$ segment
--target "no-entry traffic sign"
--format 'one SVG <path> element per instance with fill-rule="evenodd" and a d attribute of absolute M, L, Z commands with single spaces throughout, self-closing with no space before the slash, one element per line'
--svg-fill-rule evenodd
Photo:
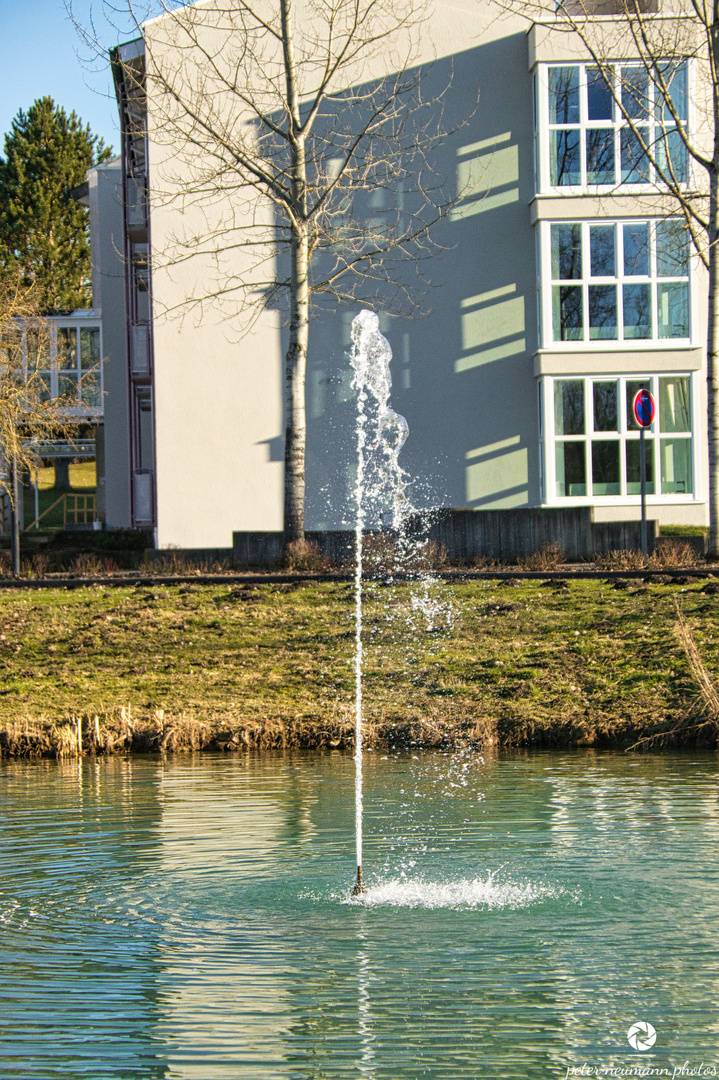
<path fill-rule="evenodd" d="M 655 416 L 656 408 L 653 396 L 649 390 L 642 389 L 638 391 L 633 400 L 633 412 L 636 422 L 640 428 L 647 428 L 653 423 Z"/>

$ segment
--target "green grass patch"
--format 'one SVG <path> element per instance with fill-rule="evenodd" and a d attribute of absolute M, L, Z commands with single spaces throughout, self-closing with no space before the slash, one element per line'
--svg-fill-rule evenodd
<path fill-rule="evenodd" d="M 504 745 L 617 745 L 680 726 L 688 730 L 702 717 L 687 660 L 673 633 L 677 600 L 710 672 L 719 666 L 719 597 L 703 591 L 703 583 L 630 586 L 619 591 L 604 581 L 572 581 L 566 588 L 532 580 L 510 587 L 495 581 L 435 584 L 428 596 L 410 584 L 368 587 L 364 609 L 365 680 L 364 699 L 369 743 L 391 744 L 394 730 L 410 741 L 442 740 L 446 734 Z M 216 585 L 0 591 L 0 728 L 6 731 L 27 724 L 59 724 L 71 717 L 116 717 L 123 713 L 147 724 L 161 717 L 159 730 L 187 718 L 228 739 L 248 730 L 281 732 L 326 731 L 330 743 L 350 739 L 354 689 L 353 591 L 346 582 L 299 585 Z"/>

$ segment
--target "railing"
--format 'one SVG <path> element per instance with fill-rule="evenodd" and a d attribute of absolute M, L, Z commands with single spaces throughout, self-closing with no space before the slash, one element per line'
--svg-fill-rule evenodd
<path fill-rule="evenodd" d="M 96 519 L 96 496 L 92 494 L 76 494 L 64 493 L 48 507 L 27 526 L 24 531 L 39 527 L 41 521 L 61 504 L 63 509 L 63 530 L 69 525 L 92 524 Z"/>

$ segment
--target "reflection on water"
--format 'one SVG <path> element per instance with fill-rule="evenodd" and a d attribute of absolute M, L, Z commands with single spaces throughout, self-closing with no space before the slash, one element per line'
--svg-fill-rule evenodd
<path fill-rule="evenodd" d="M 719 826 L 717 759 L 587 754 L 519 755 L 484 761 L 476 755 L 369 756 L 366 765 L 366 898 L 353 901 L 353 759 L 336 754 L 55 763 L 3 763 L 0 767 L 0 1077 L 239 1080 L 388 1080 L 564 1077 L 569 1066 L 673 1068 L 675 1064 L 719 1063 L 719 1019 L 717 1015 L 719 879 L 715 866 Z M 627 1043 L 626 1030 L 636 1020 L 649 1020 L 659 1032 L 654 1048 L 638 1056 Z"/>

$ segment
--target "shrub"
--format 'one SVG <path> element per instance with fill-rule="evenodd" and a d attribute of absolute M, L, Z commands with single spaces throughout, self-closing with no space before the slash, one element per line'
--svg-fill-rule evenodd
<path fill-rule="evenodd" d="M 282 558 L 282 567 L 286 570 L 293 572 L 315 572 L 328 570 L 330 565 L 329 560 L 316 543 L 302 539 L 288 543 Z"/>
<path fill-rule="evenodd" d="M 648 566 L 653 569 L 666 568 L 681 568 L 695 565 L 697 558 L 697 554 L 693 546 L 689 542 L 668 538 L 660 538 L 648 561 Z"/>
<path fill-rule="evenodd" d="M 543 544 L 538 551 L 536 551 L 526 558 L 519 560 L 520 565 L 529 570 L 536 570 L 540 571 L 553 569 L 565 561 L 564 555 L 559 544 L 555 542 Z"/>
<path fill-rule="evenodd" d="M 606 570 L 619 570 L 644 569 L 644 562 L 641 551 L 624 549 L 615 549 L 608 552 L 595 555 L 594 562 L 597 569 Z"/>
<path fill-rule="evenodd" d="M 653 552 L 649 556 L 645 562 L 640 550 L 615 550 L 595 556 L 595 565 L 598 569 L 617 570 L 642 569 L 657 570 L 688 567 L 696 564 L 697 556 L 692 545 L 684 541 L 660 537 Z"/>

